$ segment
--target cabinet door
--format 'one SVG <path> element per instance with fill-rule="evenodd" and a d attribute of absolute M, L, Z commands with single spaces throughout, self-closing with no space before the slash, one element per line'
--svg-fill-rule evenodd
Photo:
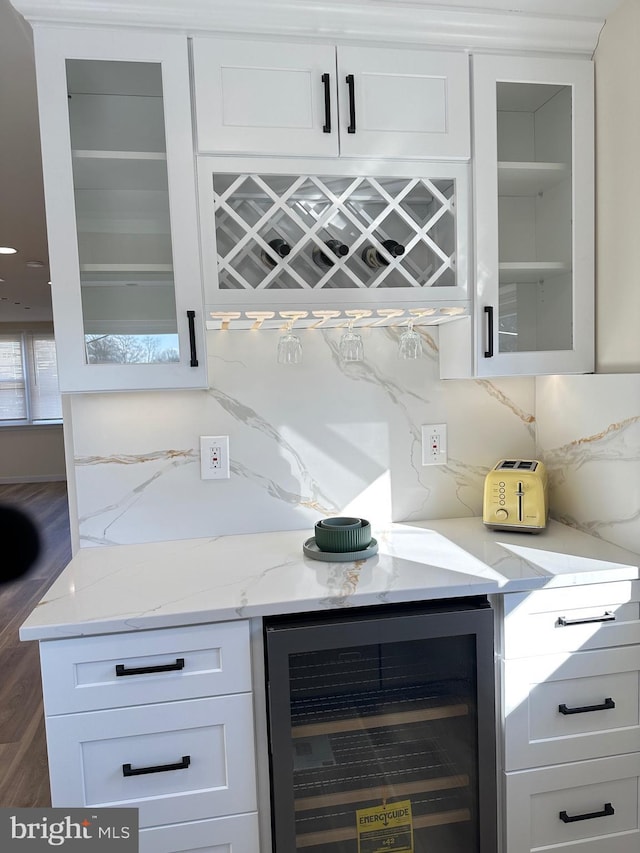
<path fill-rule="evenodd" d="M 313 156 L 337 156 L 338 150 L 335 67 L 335 48 L 329 45 L 263 42 L 216 38 L 199 37 L 192 40 L 198 151 L 211 153 L 298 154 Z"/>
<path fill-rule="evenodd" d="M 526 59 L 499 57 L 473 57 L 475 163 L 474 190 L 477 249 L 477 373 L 481 376 L 515 374 L 576 373 L 594 370 L 594 269 L 593 246 L 594 208 L 593 117 L 593 67 L 590 61 Z"/>
<path fill-rule="evenodd" d="M 640 646 L 627 647 L 509 660 L 503 662 L 503 675 L 505 712 L 505 768 L 509 770 L 601 757 L 635 751 L 640 745 L 640 713 L 639 688 Z"/>
<path fill-rule="evenodd" d="M 260 848 L 257 813 L 243 814 L 144 829 L 139 832 L 139 853 L 233 853 L 237 852 L 259 853 Z"/>
<path fill-rule="evenodd" d="M 34 32 L 47 219 L 52 279 L 52 297 L 61 391 L 67 392 L 130 389 L 199 387 L 206 386 L 206 367 L 190 109 L 187 41 L 182 36 L 101 30 L 45 28 Z"/>
<path fill-rule="evenodd" d="M 468 56 L 464 53 L 431 52 L 423 50 L 356 47 L 339 47 L 337 52 L 340 113 L 340 153 L 344 156 L 357 156 L 468 159 L 470 155 Z"/>
<path fill-rule="evenodd" d="M 640 802 L 639 795 L 640 769 L 640 753 L 623 755 L 506 774 L 506 853 L 527 853 L 531 851 L 552 850 L 558 853 L 637 853 L 640 840 Z"/>
<path fill-rule="evenodd" d="M 52 803 L 58 806 L 88 806 L 111 807 L 118 805 L 138 808 L 140 828 L 256 811 L 256 795 L 252 694 L 245 693 L 218 697 L 47 717 L 46 724 Z"/>

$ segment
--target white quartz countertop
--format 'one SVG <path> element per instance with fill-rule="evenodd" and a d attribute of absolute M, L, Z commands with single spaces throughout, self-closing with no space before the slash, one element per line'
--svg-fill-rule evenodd
<path fill-rule="evenodd" d="M 394 525 L 372 530 L 380 549 L 373 558 L 352 562 L 322 562 L 305 557 L 301 546 L 311 534 L 301 530 L 80 549 L 21 627 L 22 640 L 40 640 L 203 623 L 276 614 L 528 590 L 640 578 L 640 556 L 553 521 L 539 534 L 487 531 L 479 517 Z"/>

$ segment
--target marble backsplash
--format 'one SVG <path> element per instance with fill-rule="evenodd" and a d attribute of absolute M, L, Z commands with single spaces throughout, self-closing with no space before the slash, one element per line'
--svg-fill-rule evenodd
<path fill-rule="evenodd" d="M 640 374 L 595 374 L 597 375 L 537 377 L 536 382 L 536 400 L 535 409 L 538 453 L 549 469 L 550 505 L 554 518 L 640 554 Z"/>
<path fill-rule="evenodd" d="M 338 353 L 339 329 L 302 331 L 304 354 L 302 365 L 282 366 L 276 363 L 277 332 L 208 332 L 209 390 L 201 391 L 76 395 L 70 401 L 79 545 L 84 546 L 212 536 L 222 534 L 290 529 L 310 530 L 321 516 L 349 513 L 370 519 L 374 525 L 390 521 L 481 515 L 483 480 L 488 469 L 503 456 L 530 458 L 535 452 L 535 379 L 441 381 L 438 374 L 437 329 L 422 330 L 424 358 L 406 362 L 397 358 L 398 329 L 363 329 L 365 361 L 344 363 Z M 221 481 L 200 480 L 199 435 L 229 435 L 231 479 Z M 446 423 L 448 427 L 448 465 L 421 466 L 421 424 Z"/>

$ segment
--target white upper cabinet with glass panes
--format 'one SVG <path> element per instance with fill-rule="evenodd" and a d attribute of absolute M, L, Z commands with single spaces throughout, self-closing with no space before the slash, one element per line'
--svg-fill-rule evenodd
<path fill-rule="evenodd" d="M 35 44 L 54 319 L 60 387 L 63 392 L 159 388 L 206 387 L 206 364 L 191 122 L 187 41 L 181 35 L 80 28 L 69 29 L 35 28 Z"/>
<path fill-rule="evenodd" d="M 477 282 L 477 374 L 483 376 L 512 374 L 585 373 L 594 370 L 594 201 L 593 68 L 591 61 L 478 56 L 473 58 L 474 111 L 474 179 Z"/>
<path fill-rule="evenodd" d="M 470 134 L 468 56 L 463 52 L 417 49 L 279 42 L 200 36 L 193 38 L 194 87 L 198 150 L 202 153 L 272 154 L 297 156 L 468 159 L 470 155 Z"/>

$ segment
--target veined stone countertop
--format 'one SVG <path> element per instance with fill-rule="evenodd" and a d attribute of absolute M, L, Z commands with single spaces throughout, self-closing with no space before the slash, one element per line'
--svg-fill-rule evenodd
<path fill-rule="evenodd" d="M 312 560 L 303 554 L 303 543 L 312 533 L 300 530 L 80 549 L 21 627 L 21 640 L 42 640 L 186 625 L 278 614 L 473 595 L 523 591 L 542 588 L 639 579 L 640 556 L 554 521 L 540 534 L 487 530 L 479 517 L 391 525 L 373 530 L 380 552 L 368 560 L 341 563 Z"/>

